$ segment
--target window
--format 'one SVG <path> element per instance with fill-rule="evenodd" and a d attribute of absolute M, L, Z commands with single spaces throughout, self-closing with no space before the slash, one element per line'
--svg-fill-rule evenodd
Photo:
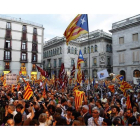
<path fill-rule="evenodd" d="M 62 48 L 60 46 L 60 54 L 62 54 Z"/>
<path fill-rule="evenodd" d="M 6 40 L 6 44 L 5 48 L 10 48 L 10 40 Z"/>
<path fill-rule="evenodd" d="M 56 63 L 57 61 L 58 60 L 54 59 L 54 67 L 58 67 L 57 66 L 56 64 L 58 63 Z"/>
<path fill-rule="evenodd" d="M 62 62 L 62 58 L 59 58 L 59 67 L 60 67 Z"/>
<path fill-rule="evenodd" d="M 133 77 L 135 77 L 139 78 L 140 76 L 140 71 L 138 70 L 134 70 L 133 73 Z"/>
<path fill-rule="evenodd" d="M 107 65 L 110 65 L 110 57 L 107 57 Z"/>
<path fill-rule="evenodd" d="M 35 54 L 33 54 L 33 57 L 32 59 L 35 63 L 37 60 L 37 55 Z"/>
<path fill-rule="evenodd" d="M 37 51 L 37 44 L 33 43 L 32 46 L 32 51 Z"/>
<path fill-rule="evenodd" d="M 84 54 L 86 54 L 86 46 L 84 49 Z"/>
<path fill-rule="evenodd" d="M 88 45 L 88 53 L 90 53 L 90 47 Z"/>
<path fill-rule="evenodd" d="M 97 78 L 97 70 L 93 70 L 93 77 L 96 78 Z"/>
<path fill-rule="evenodd" d="M 68 53 L 70 53 L 70 46 L 68 46 Z"/>
<path fill-rule="evenodd" d="M 49 52 L 49 58 L 50 56 L 50 50 Z"/>
<path fill-rule="evenodd" d="M 26 60 L 26 55 L 27 57 L 26 53 L 22 53 L 22 60 Z"/>
<path fill-rule="evenodd" d="M 75 64 L 74 59 L 71 59 L 71 66 L 73 66 Z"/>
<path fill-rule="evenodd" d="M 93 46 L 91 46 L 91 53 L 93 53 Z"/>
<path fill-rule="evenodd" d="M 93 58 L 93 65 L 96 66 L 97 64 L 97 59 L 95 58 Z"/>
<path fill-rule="evenodd" d="M 109 50 L 109 45 L 107 43 L 106 48 L 106 52 L 110 51 Z"/>
<path fill-rule="evenodd" d="M 95 52 L 97 52 L 97 45 L 95 45 Z"/>
<path fill-rule="evenodd" d="M 134 34 L 133 35 L 133 41 L 138 41 L 138 33 Z"/>
<path fill-rule="evenodd" d="M 8 62 L 6 62 L 5 65 L 5 69 L 9 69 L 10 67 L 9 68 L 10 63 Z"/>
<path fill-rule="evenodd" d="M 44 53 L 46 53 L 46 57 L 48 57 L 48 52 L 48 51 Z"/>
<path fill-rule="evenodd" d="M 22 31 L 26 31 L 26 25 L 23 25 Z"/>
<path fill-rule="evenodd" d="M 57 55 L 57 52 L 55 48 L 55 55 Z"/>
<path fill-rule="evenodd" d="M 22 45 L 22 50 L 25 50 L 26 48 L 26 43 L 23 42 Z"/>
<path fill-rule="evenodd" d="M 139 61 L 139 51 L 135 51 L 137 52 L 133 52 L 133 62 L 138 61 Z"/>
<path fill-rule="evenodd" d="M 87 67 L 87 58 L 84 58 L 84 67 Z"/>
<path fill-rule="evenodd" d="M 23 32 L 22 35 L 22 40 L 26 40 L 26 33 Z"/>
<path fill-rule="evenodd" d="M 77 48 L 75 48 L 75 54 L 77 54 Z"/>
<path fill-rule="evenodd" d="M 119 44 L 124 44 L 124 37 L 120 37 L 119 40 Z"/>
<path fill-rule="evenodd" d="M 33 30 L 33 33 L 37 34 L 37 29 L 35 27 Z"/>
<path fill-rule="evenodd" d="M 10 60 L 10 53 L 12 52 L 8 51 L 5 51 L 5 60 Z"/>
<path fill-rule="evenodd" d="M 72 46 L 71 54 L 74 54 L 74 48 Z"/>
<path fill-rule="evenodd" d="M 112 54 L 112 45 L 110 45 L 110 51 Z"/>
<path fill-rule="evenodd" d="M 53 48 L 53 57 L 55 54 L 55 50 Z"/>
<path fill-rule="evenodd" d="M 59 56 L 59 48 L 57 48 L 57 53 Z"/>
<path fill-rule="evenodd" d="M 52 55 L 52 49 L 51 51 L 51 57 Z"/>
<path fill-rule="evenodd" d="M 11 29 L 11 23 L 9 22 L 7 22 L 6 27 L 7 29 Z"/>
<path fill-rule="evenodd" d="M 36 42 L 37 42 L 37 35 L 33 35 L 33 41 Z"/>
<path fill-rule="evenodd" d="M 125 63 L 124 57 L 124 53 L 120 53 L 122 54 L 119 54 L 119 63 Z"/>

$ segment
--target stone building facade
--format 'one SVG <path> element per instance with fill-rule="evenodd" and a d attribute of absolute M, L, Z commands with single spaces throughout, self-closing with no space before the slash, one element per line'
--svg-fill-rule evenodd
<path fill-rule="evenodd" d="M 112 24 L 112 28 L 110 31 L 112 34 L 113 56 L 113 71 L 115 74 L 119 74 L 124 75 L 126 81 L 132 81 L 133 77 L 140 77 L 140 15 L 138 15 L 119 21 Z"/>
<path fill-rule="evenodd" d="M 25 76 L 29 75 L 32 78 L 36 79 L 38 75 L 39 78 L 39 73 L 37 72 L 35 64 L 41 64 L 43 59 L 43 54 L 42 56 L 43 48 L 44 30 L 43 25 L 42 25 L 28 21 L 21 19 L 14 18 L 2 15 L 0 15 L 0 74 L 5 73 L 3 74 L 9 73 L 9 71 L 16 74 L 20 74 L 20 73 Z"/>
<path fill-rule="evenodd" d="M 110 74 L 112 71 L 112 39 L 111 35 L 107 33 L 102 30 L 96 30 L 94 31 L 89 33 L 89 40 L 88 38 L 88 34 L 86 34 L 82 35 L 75 40 L 72 41 L 71 40 L 67 46 L 66 43 L 65 37 L 56 37 L 50 40 L 46 41 L 44 46 L 43 49 L 43 65 L 44 69 L 48 71 L 50 75 L 55 74 L 58 76 L 59 70 L 62 62 L 63 64 L 64 62 L 65 70 L 66 70 L 68 75 L 70 75 L 70 72 L 73 66 L 74 63 L 76 68 L 78 67 L 77 66 L 77 61 L 80 48 L 81 49 L 85 62 L 81 65 L 82 69 L 82 71 L 84 71 L 86 77 L 89 77 L 89 51 L 90 53 L 90 77 L 93 78 L 93 77 L 97 78 L 97 72 L 104 69 L 107 69 Z M 77 73 L 77 72 L 77 68 L 76 72 L 75 77 Z"/>

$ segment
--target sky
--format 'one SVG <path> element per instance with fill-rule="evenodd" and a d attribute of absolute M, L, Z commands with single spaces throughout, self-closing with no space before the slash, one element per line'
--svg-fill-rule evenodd
<path fill-rule="evenodd" d="M 70 23 L 75 17 L 78 14 L 4 14 L 4 15 L 12 17 L 19 18 L 33 22 L 37 23 L 42 24 L 45 29 L 44 30 L 44 41 L 46 41 L 53 38 L 57 36 L 62 37 L 65 30 Z M 132 13 L 128 14 L 88 14 L 88 18 L 89 30 L 90 32 L 99 29 L 101 29 L 106 32 L 112 34 L 108 31 L 112 29 L 112 23 L 117 22 L 124 19 L 128 18 L 132 16 L 135 16 L 135 14 L 131 14 Z"/>

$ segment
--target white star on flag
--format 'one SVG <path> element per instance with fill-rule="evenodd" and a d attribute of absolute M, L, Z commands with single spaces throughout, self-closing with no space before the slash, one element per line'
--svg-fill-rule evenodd
<path fill-rule="evenodd" d="M 82 57 L 81 53 L 79 56 L 80 57 Z"/>
<path fill-rule="evenodd" d="M 84 23 L 85 22 L 86 22 L 84 18 L 82 19 L 81 20 L 82 26 Z"/>

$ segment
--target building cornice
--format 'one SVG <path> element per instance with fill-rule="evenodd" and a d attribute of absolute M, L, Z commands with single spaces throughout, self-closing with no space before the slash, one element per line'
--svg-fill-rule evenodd
<path fill-rule="evenodd" d="M 122 52 L 127 50 L 125 49 L 121 49 L 123 50 L 118 50 L 115 52 Z"/>
<path fill-rule="evenodd" d="M 24 24 L 25 25 L 32 26 L 35 27 L 33 26 L 44 29 L 43 25 L 30 21 L 19 18 L 16 18 L 4 15 L 0 15 L 0 20 L 2 20 L 12 22 L 19 23 L 23 25 Z"/>
<path fill-rule="evenodd" d="M 134 48 L 130 48 L 130 50 L 133 50 L 140 49 L 140 47 L 136 47 Z"/>

